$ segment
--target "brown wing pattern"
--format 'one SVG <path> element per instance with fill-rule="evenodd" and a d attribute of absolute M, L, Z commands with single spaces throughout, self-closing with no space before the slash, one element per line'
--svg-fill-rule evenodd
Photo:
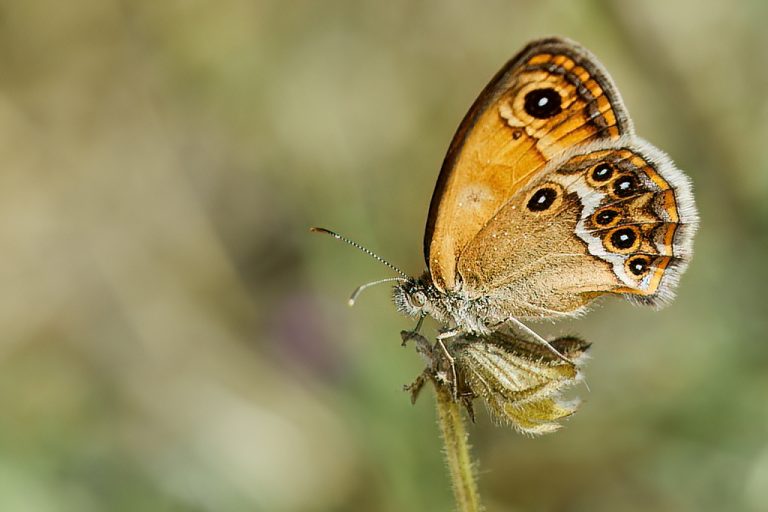
<path fill-rule="evenodd" d="M 432 199 L 425 234 L 425 256 L 435 285 L 443 291 L 455 290 L 457 260 L 467 244 L 515 193 L 528 183 L 532 176 L 568 148 L 595 140 L 614 140 L 633 131 L 618 93 L 610 78 L 599 63 L 588 51 L 569 41 L 553 38 L 532 42 L 501 69 L 481 93 L 460 125 L 447 152 Z"/>
<path fill-rule="evenodd" d="M 689 181 L 660 150 L 639 139 L 626 137 L 619 140 L 594 143 L 571 150 L 544 169 L 482 228 L 461 254 L 457 267 L 466 287 L 478 295 L 492 295 L 498 308 L 516 317 L 539 318 L 571 315 L 578 312 L 597 296 L 604 293 L 625 294 L 636 302 L 659 305 L 672 298 L 673 288 L 692 255 L 691 243 L 698 221 Z"/>

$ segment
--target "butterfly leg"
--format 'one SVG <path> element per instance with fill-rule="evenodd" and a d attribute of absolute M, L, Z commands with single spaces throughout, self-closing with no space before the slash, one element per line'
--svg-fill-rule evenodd
<path fill-rule="evenodd" d="M 411 402 L 415 403 L 422 389 L 428 380 L 435 378 L 435 363 L 433 347 L 427 338 L 417 332 L 421 326 L 423 320 L 423 316 L 413 331 L 401 331 L 402 346 L 405 346 L 408 341 L 414 341 L 416 350 L 425 362 L 427 366 L 424 370 L 411 384 L 404 386 L 404 390 L 410 393 L 411 397 Z"/>
<path fill-rule="evenodd" d="M 417 352 L 419 349 L 418 345 L 426 343 L 427 346 L 429 343 L 424 337 L 419 334 L 421 328 L 425 317 L 425 315 L 421 315 L 414 329 L 410 331 L 401 331 L 401 336 L 402 342 L 401 346 L 406 346 L 408 341 L 413 340 L 417 342 Z"/>
<path fill-rule="evenodd" d="M 458 379 L 455 364 L 455 359 L 451 355 L 443 341 L 445 339 L 457 336 L 465 333 L 461 328 L 454 328 L 437 334 L 435 347 L 433 349 L 439 346 L 445 357 L 445 359 L 448 363 L 450 368 L 450 378 L 444 378 L 444 382 L 449 382 L 452 387 L 452 392 L 454 399 L 458 400 Z"/>
<path fill-rule="evenodd" d="M 546 340 L 534 331 L 517 319 L 513 317 L 509 317 L 508 321 L 512 322 L 516 326 L 526 334 L 532 338 L 532 340 L 541 345 L 551 352 L 562 361 L 571 364 L 573 363 L 555 348 Z"/>
<path fill-rule="evenodd" d="M 423 372 L 418 376 L 414 382 L 404 387 L 404 390 L 411 392 L 411 402 L 415 402 L 421 390 L 428 379 L 433 380 L 436 385 L 450 385 L 454 399 L 458 400 L 457 379 L 457 372 L 455 366 L 455 360 L 450 354 L 442 340 L 438 339 L 433 347 L 428 340 L 417 332 L 421 322 L 414 331 L 401 331 L 401 337 L 403 341 L 403 347 L 409 341 L 414 340 L 417 353 L 423 358 L 427 366 Z M 441 367 L 437 352 L 438 346 L 441 353 L 439 358 L 447 362 L 449 366 L 450 377 L 446 376 Z"/>
<path fill-rule="evenodd" d="M 410 393 L 411 399 L 411 403 L 414 405 L 421 391 L 428 380 L 433 378 L 433 370 L 430 368 L 426 368 L 412 383 L 407 385 L 403 386 L 403 390 Z"/>
<path fill-rule="evenodd" d="M 438 335 L 436 343 L 435 348 L 439 346 L 449 364 L 451 375 L 451 379 L 442 378 L 441 380 L 445 381 L 449 381 L 452 388 L 452 393 L 455 400 L 458 400 L 458 378 L 456 369 L 455 364 L 455 359 L 451 355 L 448 350 L 441 338 Z"/>
<path fill-rule="evenodd" d="M 430 345 L 430 349 L 433 354 L 435 350 L 439 345 L 444 352 L 444 356 L 447 360 L 450 366 L 451 378 L 447 377 L 444 371 L 439 369 L 440 363 L 437 359 L 433 358 L 419 376 L 410 384 L 403 387 L 404 391 L 408 391 L 411 395 L 411 402 L 415 403 L 421 391 L 428 380 L 432 380 L 435 386 L 450 386 L 452 395 L 456 401 L 461 400 L 474 422 L 474 413 L 471 406 L 472 396 L 459 396 L 458 392 L 457 375 L 454 359 L 448 352 L 442 341 L 438 341 L 433 349 Z"/>
<path fill-rule="evenodd" d="M 459 328 L 455 328 L 447 331 L 442 332 L 437 335 L 437 340 L 441 340 L 463 334 L 463 330 Z"/>
<path fill-rule="evenodd" d="M 413 341 L 417 352 L 424 360 L 428 367 L 433 368 L 434 366 L 434 359 L 433 348 L 428 339 L 419 334 L 416 330 L 412 331 L 405 331 L 405 330 L 400 333 L 402 341 L 402 346 L 406 346 L 408 341 Z"/>

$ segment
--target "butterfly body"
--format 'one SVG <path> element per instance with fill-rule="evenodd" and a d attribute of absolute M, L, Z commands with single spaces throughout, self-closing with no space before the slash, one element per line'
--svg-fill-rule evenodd
<path fill-rule="evenodd" d="M 396 307 L 400 312 L 410 316 L 418 316 L 427 315 L 433 318 L 441 324 L 450 328 L 458 328 L 462 333 L 479 334 L 487 334 L 491 332 L 493 324 L 498 324 L 502 321 L 496 313 L 489 296 L 471 296 L 459 289 L 445 292 L 436 287 L 432 281 L 431 274 L 427 272 L 419 278 L 407 281 L 394 287 L 393 297 Z"/>

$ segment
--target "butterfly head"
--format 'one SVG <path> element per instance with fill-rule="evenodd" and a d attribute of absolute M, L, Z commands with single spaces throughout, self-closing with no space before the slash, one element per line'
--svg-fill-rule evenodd
<path fill-rule="evenodd" d="M 394 287 L 393 292 L 393 300 L 398 311 L 409 316 L 422 316 L 427 315 L 435 318 L 438 322 L 447 323 L 450 318 L 448 301 L 446 295 L 437 288 L 433 283 L 430 273 L 426 272 L 420 278 L 412 278 Z"/>
<path fill-rule="evenodd" d="M 394 287 L 393 299 L 398 311 L 408 316 L 429 316 L 450 330 L 458 328 L 461 332 L 485 335 L 491 332 L 489 326 L 497 324 L 506 319 L 508 315 L 493 308 L 489 303 L 488 296 L 471 297 L 462 291 L 462 280 L 457 279 L 457 289 L 445 292 L 435 285 L 431 274 L 428 270 L 420 278 L 412 278 Z"/>

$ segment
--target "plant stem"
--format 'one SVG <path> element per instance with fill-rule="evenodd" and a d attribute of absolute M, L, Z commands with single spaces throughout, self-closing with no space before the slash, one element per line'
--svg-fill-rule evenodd
<path fill-rule="evenodd" d="M 474 466 L 471 460 L 469 443 L 459 404 L 453 398 L 449 389 L 433 381 L 435 385 L 438 419 L 444 443 L 444 448 L 446 459 L 459 512 L 482 512 L 474 472 Z"/>

